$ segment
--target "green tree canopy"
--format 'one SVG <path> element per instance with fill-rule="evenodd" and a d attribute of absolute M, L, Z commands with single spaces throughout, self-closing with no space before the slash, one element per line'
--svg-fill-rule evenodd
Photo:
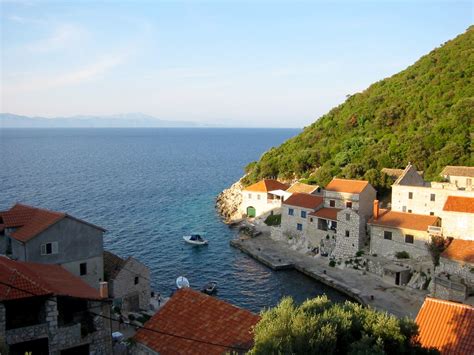
<path fill-rule="evenodd" d="M 342 304 L 334 304 L 325 295 L 305 301 L 301 306 L 296 306 L 291 298 L 285 298 L 275 307 L 262 312 L 262 318 L 254 330 L 255 343 L 249 354 L 255 355 L 264 354 L 438 354 L 438 350 L 422 348 L 416 340 L 418 329 L 415 322 L 407 318 L 399 319 L 394 316 L 348 301 Z"/>

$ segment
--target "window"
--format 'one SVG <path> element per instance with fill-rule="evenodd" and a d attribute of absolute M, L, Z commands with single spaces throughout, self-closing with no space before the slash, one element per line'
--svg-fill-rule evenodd
<path fill-rule="evenodd" d="M 345 214 L 346 220 L 346 221 L 350 221 L 350 214 L 348 213 Z"/>
<path fill-rule="evenodd" d="M 252 194 L 250 192 L 248 195 L 249 200 L 250 199 L 252 198 Z"/>
<path fill-rule="evenodd" d="M 409 199 L 413 199 L 413 192 L 409 192 L 408 197 Z"/>
<path fill-rule="evenodd" d="M 302 224 L 298 223 L 297 225 L 297 229 L 298 231 L 302 231 L 303 229 L 303 228 Z"/>
<path fill-rule="evenodd" d="M 257 195 L 257 200 L 260 200 L 261 198 L 261 197 L 258 193 Z"/>
<path fill-rule="evenodd" d="M 392 232 L 388 231 L 384 231 L 384 239 L 388 240 L 392 240 Z"/>
<path fill-rule="evenodd" d="M 331 200 L 329 201 L 330 207 L 335 207 L 335 200 Z"/>
<path fill-rule="evenodd" d="M 290 208 L 288 210 L 288 215 L 289 215 L 293 216 L 294 214 L 294 209 Z"/>
<path fill-rule="evenodd" d="M 403 206 L 402 209 L 403 212 L 406 212 L 407 209 L 406 206 Z"/>
<path fill-rule="evenodd" d="M 305 211 L 301 211 L 301 218 L 306 218 L 306 216 L 307 212 Z"/>
<path fill-rule="evenodd" d="M 429 214 L 430 216 L 434 216 L 434 212 L 430 212 Z"/>
<path fill-rule="evenodd" d="M 408 213 L 412 213 L 412 210 L 410 209 L 408 209 Z"/>
<path fill-rule="evenodd" d="M 81 263 L 80 266 L 80 275 L 82 276 L 87 274 L 87 263 Z"/>
<path fill-rule="evenodd" d="M 310 221 L 311 222 L 313 222 L 313 218 L 311 216 Z"/>
<path fill-rule="evenodd" d="M 318 227 L 316 227 L 320 230 L 327 231 L 328 229 L 328 225 L 327 220 L 319 218 L 318 219 Z"/>
<path fill-rule="evenodd" d="M 352 208 L 352 202 L 351 201 L 347 201 L 346 203 L 346 207 L 348 208 Z"/>
<path fill-rule="evenodd" d="M 41 255 L 46 255 L 57 254 L 58 252 L 58 242 L 51 242 L 49 243 L 41 244 Z"/>
<path fill-rule="evenodd" d="M 435 201 L 436 194 L 435 196 L 435 194 L 431 194 L 430 197 L 430 201 Z"/>
<path fill-rule="evenodd" d="M 137 275 L 134 280 L 134 284 L 137 285 L 139 282 L 139 278 Z"/>
<path fill-rule="evenodd" d="M 348 237 L 350 236 L 350 233 L 347 229 L 345 232 L 345 236 Z"/>
<path fill-rule="evenodd" d="M 408 243 L 413 244 L 414 242 L 414 236 L 412 235 L 407 235 L 409 234 L 405 235 L 405 243 Z"/>
<path fill-rule="evenodd" d="M 317 193 L 320 193 L 321 192 L 321 188 L 319 186 L 317 189 Z"/>

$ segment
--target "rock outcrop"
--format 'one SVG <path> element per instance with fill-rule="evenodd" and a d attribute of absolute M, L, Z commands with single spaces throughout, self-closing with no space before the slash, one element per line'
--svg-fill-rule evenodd
<path fill-rule="evenodd" d="M 240 180 L 235 183 L 229 188 L 224 190 L 217 196 L 216 203 L 216 208 L 218 212 L 222 217 L 225 223 L 230 224 L 238 221 L 242 218 L 240 210 L 240 207 L 242 203 L 242 196 L 241 192 L 243 188 L 241 180 Z"/>

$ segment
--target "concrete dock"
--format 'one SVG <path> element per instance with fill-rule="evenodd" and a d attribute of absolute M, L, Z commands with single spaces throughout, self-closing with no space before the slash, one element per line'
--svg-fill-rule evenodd
<path fill-rule="evenodd" d="M 334 267 L 330 267 L 328 258 L 308 256 L 289 248 L 287 244 L 272 240 L 266 233 L 254 238 L 241 238 L 233 240 L 229 244 L 274 270 L 296 269 L 300 272 L 345 294 L 364 305 L 368 305 L 380 310 L 386 311 L 399 317 L 407 316 L 414 319 L 419 311 L 427 292 L 408 288 L 402 288 L 386 283 L 380 278 L 373 274 L 351 269 L 341 269 Z"/>

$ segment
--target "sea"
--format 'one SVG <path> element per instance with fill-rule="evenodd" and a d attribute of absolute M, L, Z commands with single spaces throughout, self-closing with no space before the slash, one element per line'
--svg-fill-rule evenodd
<path fill-rule="evenodd" d="M 301 132 L 295 129 L 233 129 L 209 128 L 97 129 L 0 129 L 0 210 L 4 210 L 19 202 L 67 213 L 105 228 L 104 248 L 124 257 L 132 256 L 151 268 L 151 282 L 153 290 L 165 297 L 173 291 L 177 276 L 187 276 L 192 287 L 198 289 L 211 280 L 218 281 L 217 297 L 254 312 L 276 305 L 283 296 L 292 296 L 297 303 L 324 293 L 337 302 L 347 300 L 346 296 L 295 271 L 273 271 L 228 244 L 238 231 L 222 223 L 215 210 L 215 198 L 219 193 L 241 177 L 247 164 L 258 159 L 266 151 Z M 192 232 L 203 232 L 209 241 L 209 246 L 197 247 L 185 243 L 181 237 Z"/>

